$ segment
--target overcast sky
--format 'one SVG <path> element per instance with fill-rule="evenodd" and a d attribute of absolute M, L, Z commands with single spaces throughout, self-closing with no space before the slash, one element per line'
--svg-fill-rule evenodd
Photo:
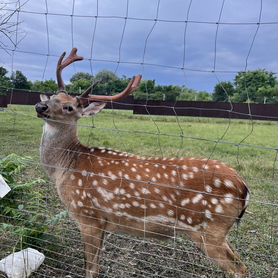
<path fill-rule="evenodd" d="M 53 0 L 29 0 L 11 20 L 20 22 L 18 29 L 18 43 L 14 52 L 12 52 L 13 46 L 0 36 L 1 41 L 6 44 L 6 50 L 0 49 L 0 63 L 8 69 L 20 70 L 31 80 L 55 79 L 55 70 L 58 57 L 65 49 L 68 53 L 73 46 L 78 48 L 79 54 L 84 56 L 85 60 L 70 67 L 64 72 L 64 78 L 67 82 L 74 72 L 84 71 L 94 74 L 103 69 L 111 70 L 120 75 L 131 76 L 138 73 L 143 74 L 144 79 L 155 79 L 158 84 L 176 84 L 199 90 L 212 91 L 215 84 L 220 80 L 233 80 L 236 72 L 261 68 L 277 73 L 277 0 L 128 0 L 65 0 L 61 1 Z M 12 3 L 8 8 L 13 8 Z"/>

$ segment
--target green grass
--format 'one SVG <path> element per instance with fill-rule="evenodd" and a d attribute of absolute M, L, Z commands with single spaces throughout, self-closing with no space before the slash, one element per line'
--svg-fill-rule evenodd
<path fill-rule="evenodd" d="M 79 136 L 82 142 L 91 146 L 103 146 L 146 156 L 156 156 L 179 157 L 191 156 L 198 157 L 208 157 L 221 160 L 236 168 L 249 184 L 252 194 L 250 206 L 247 210 L 251 213 L 244 216 L 241 226 L 233 230 L 231 237 L 232 242 L 240 253 L 254 277 L 270 277 L 271 273 L 278 264 L 278 189 L 276 151 L 278 144 L 277 123 L 271 122 L 218 119 L 180 117 L 148 116 L 134 115 L 129 111 L 117 111 L 105 110 L 96 117 L 83 119 L 79 123 Z M 11 106 L 0 114 L 0 138 L 1 146 L 0 155 L 4 156 L 13 153 L 32 156 L 33 160 L 27 172 L 30 176 L 36 178 L 44 176 L 38 164 L 39 155 L 38 150 L 43 122 L 37 118 L 33 106 Z M 54 203 L 59 211 L 60 207 L 56 194 L 51 193 L 51 189 L 37 188 L 37 190 L 45 190 L 50 197 L 55 199 Z"/>

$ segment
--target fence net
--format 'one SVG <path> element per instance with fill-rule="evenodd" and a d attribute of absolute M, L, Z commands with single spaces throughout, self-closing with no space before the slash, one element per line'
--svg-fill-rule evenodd
<path fill-rule="evenodd" d="M 95 117 L 82 119 L 78 123 L 78 135 L 82 143 L 95 149 L 88 153 L 82 149 L 61 148 L 70 157 L 86 158 L 91 168 L 65 167 L 55 164 L 43 165 L 74 176 L 67 189 L 74 193 L 63 206 L 55 189 L 55 183 L 48 178 L 39 160 L 39 148 L 47 147 L 41 139 L 43 121 L 37 117 L 33 106 L 10 105 L 0 111 L 1 147 L 1 172 L 13 190 L 0 201 L 0 232 L 0 258 L 26 247 L 31 247 L 43 252 L 46 258 L 41 267 L 33 273 L 31 277 L 85 277 L 84 252 L 78 225 L 71 219 L 80 215 L 86 219 L 85 227 L 93 227 L 90 240 L 101 240 L 103 227 L 89 224 L 100 218 L 109 225 L 139 233 L 140 237 L 108 230 L 103 239 L 103 246 L 97 244 L 96 249 L 100 254 L 100 277 L 222 277 L 226 274 L 209 259 L 210 249 L 216 250 L 221 264 L 228 265 L 229 260 L 219 255 L 224 249 L 219 247 L 220 235 L 215 242 L 208 242 L 202 253 L 197 247 L 222 230 L 224 225 L 232 216 L 228 208 L 230 203 L 220 191 L 213 191 L 216 184 L 206 184 L 206 178 L 210 175 L 220 176 L 222 187 L 229 188 L 229 181 L 237 178 L 235 173 L 225 176 L 225 169 L 221 161 L 233 167 L 245 180 L 252 192 L 249 204 L 239 226 L 235 224 L 227 237 L 253 277 L 277 277 L 278 247 L 277 121 L 253 121 L 252 109 L 248 101 L 248 120 L 218 119 L 178 116 L 178 110 L 189 109 L 174 103 L 166 107 L 174 112 L 172 117 L 151 115 L 151 106 L 148 96 L 152 93 L 146 82 L 147 99 L 139 104 L 145 111 L 145 115 L 135 115 L 129 110 L 107 109 Z M 274 1 L 225 1 L 214 1 L 208 5 L 196 0 L 171 2 L 163 1 L 122 1 L 116 4 L 111 1 L 66 1 L 62 3 L 47 0 L 6 2 L 1 7 L 1 63 L 12 72 L 18 69 L 29 72 L 34 80 L 44 80 L 54 76 L 59 53 L 77 46 L 85 61 L 65 70 L 64 77 L 67 81 L 74 72 L 85 71 L 94 75 L 105 67 L 120 76 L 142 74 L 143 79 L 154 79 L 171 84 L 177 83 L 190 87 L 200 80 L 200 90 L 233 77 L 236 73 L 264 67 L 276 73 L 276 63 L 270 63 L 269 59 L 275 57 L 275 43 L 273 37 L 277 23 Z M 215 228 L 202 230 L 201 242 L 194 243 L 189 238 L 200 232 L 195 224 L 199 216 L 207 223 L 222 221 Z M 166 228 L 171 231 L 166 235 L 167 241 L 147 238 L 153 224 L 159 225 L 152 233 L 159 236 Z M 62 150 L 58 144 L 50 147 L 51 157 L 57 157 Z M 63 140 L 71 136 L 71 125 L 65 125 Z M 67 212 L 75 207 L 83 207 L 82 213 L 76 210 L 71 218 Z M 225 111 L 234 111 L 234 105 L 227 94 L 229 108 Z M 232 195 L 232 200 L 238 205 L 238 198 Z M 68 192 L 59 192 L 59 196 L 67 196 Z M 13 89 L 8 103 L 13 102 Z"/>

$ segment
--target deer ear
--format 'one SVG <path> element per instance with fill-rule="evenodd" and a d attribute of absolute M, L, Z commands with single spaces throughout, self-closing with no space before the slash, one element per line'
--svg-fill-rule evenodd
<path fill-rule="evenodd" d="M 87 107 L 82 110 L 82 116 L 89 116 L 94 115 L 98 113 L 105 107 L 106 103 L 100 102 L 93 102 L 91 103 L 87 106 Z"/>
<path fill-rule="evenodd" d="M 41 94 L 40 95 L 40 99 L 41 101 L 45 101 L 49 100 L 49 97 L 47 95 Z"/>

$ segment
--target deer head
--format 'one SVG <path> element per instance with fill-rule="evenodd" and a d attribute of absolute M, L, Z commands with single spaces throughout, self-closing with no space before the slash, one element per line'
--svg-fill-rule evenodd
<path fill-rule="evenodd" d="M 38 117 L 42 118 L 52 125 L 62 123 L 75 123 L 80 117 L 94 115 L 101 111 L 105 106 L 107 102 L 117 101 L 124 98 L 136 90 L 140 84 L 141 76 L 139 75 L 132 78 L 125 90 L 114 96 L 94 95 L 90 94 L 99 82 L 99 81 L 94 82 L 82 95 L 75 97 L 70 96 L 66 91 L 64 83 L 61 74 L 63 69 L 76 61 L 83 60 L 83 57 L 77 55 L 77 49 L 74 47 L 69 55 L 65 60 L 64 58 L 66 54 L 65 51 L 59 58 L 56 71 L 57 81 L 59 90 L 57 94 L 50 97 L 43 95 L 40 96 L 41 102 L 37 103 L 35 107 Z"/>

